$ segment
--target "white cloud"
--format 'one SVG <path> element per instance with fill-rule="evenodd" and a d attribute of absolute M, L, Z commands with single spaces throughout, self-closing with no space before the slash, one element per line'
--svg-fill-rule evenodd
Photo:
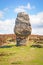
<path fill-rule="evenodd" d="M 22 5 L 17 7 L 17 8 L 14 9 L 14 12 L 18 12 L 16 13 L 21 12 L 25 12 L 27 10 L 25 9 L 32 10 L 30 9 L 35 9 L 35 6 L 31 6 L 29 2 L 26 6 Z"/>
<path fill-rule="evenodd" d="M 4 18 L 4 14 L 6 13 L 6 11 L 10 10 L 7 8 L 2 9 L 4 10 L 0 10 L 0 18 Z"/>
<path fill-rule="evenodd" d="M 15 11 L 15 12 L 19 13 L 17 12 L 24 12 L 26 11 L 22 8 L 16 8 Z"/>
<path fill-rule="evenodd" d="M 43 22 L 43 12 L 40 12 L 35 15 L 30 15 L 30 18 L 31 24 L 42 24 Z"/>
<path fill-rule="evenodd" d="M 15 19 L 13 19 L 9 20 L 11 19 L 8 20 L 0 21 L 0 33 L 6 34 L 13 33 L 13 31 L 15 24 Z"/>
<path fill-rule="evenodd" d="M 42 36 L 43 32 L 43 12 L 40 12 L 34 15 L 30 15 L 30 20 L 32 27 L 32 34 L 41 34 Z M 9 19 L 2 21 L 1 19 L 0 22 L 0 34 L 4 34 L 5 33 L 6 34 L 13 33 L 14 28 L 15 24 L 15 19 Z M 23 6 L 20 8 L 25 8 Z"/>
<path fill-rule="evenodd" d="M 30 20 L 32 27 L 32 33 L 35 34 L 43 34 L 43 12 L 40 12 L 35 15 L 30 15 Z"/>
<path fill-rule="evenodd" d="M 32 30 L 32 34 L 34 34 L 43 35 L 43 28 L 33 28 Z"/>
<path fill-rule="evenodd" d="M 27 10 L 35 9 L 35 6 L 31 6 L 29 2 L 26 7 L 25 5 L 24 8 L 29 9 Z"/>
<path fill-rule="evenodd" d="M 10 9 L 8 8 L 4 8 L 3 11 L 8 11 Z"/>
<path fill-rule="evenodd" d="M 0 18 L 4 18 L 3 17 L 4 12 L 2 11 L 0 11 Z"/>

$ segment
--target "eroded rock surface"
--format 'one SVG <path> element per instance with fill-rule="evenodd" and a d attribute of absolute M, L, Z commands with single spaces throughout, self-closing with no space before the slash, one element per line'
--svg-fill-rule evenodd
<path fill-rule="evenodd" d="M 19 12 L 15 21 L 15 26 L 14 31 L 16 35 L 17 46 L 18 45 L 26 45 L 30 34 L 31 34 L 31 29 L 32 31 L 30 21 L 28 14 L 24 12 L 20 12 L 20 14 Z"/>

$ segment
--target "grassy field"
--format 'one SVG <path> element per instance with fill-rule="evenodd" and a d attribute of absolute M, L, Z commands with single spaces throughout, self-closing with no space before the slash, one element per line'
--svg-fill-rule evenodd
<path fill-rule="evenodd" d="M 34 44 L 31 42 L 30 41 L 28 46 L 18 46 L 18 47 L 14 45 L 16 44 L 8 44 L 0 47 L 0 65 L 43 65 L 43 48 L 33 47 L 31 47 L 31 44 Z"/>

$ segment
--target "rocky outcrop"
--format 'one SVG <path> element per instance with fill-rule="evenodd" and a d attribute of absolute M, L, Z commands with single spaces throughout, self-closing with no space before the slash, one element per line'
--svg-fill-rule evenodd
<path fill-rule="evenodd" d="M 18 13 L 15 23 L 15 26 L 14 31 L 16 35 L 17 46 L 18 45 L 26 45 L 27 42 L 30 34 L 31 34 L 31 27 L 30 20 L 28 14 L 24 12 L 19 12 L 21 13 Z"/>

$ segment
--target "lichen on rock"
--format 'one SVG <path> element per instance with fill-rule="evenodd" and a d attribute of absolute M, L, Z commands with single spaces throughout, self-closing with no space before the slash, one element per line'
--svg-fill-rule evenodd
<path fill-rule="evenodd" d="M 16 35 L 17 46 L 18 45 L 26 45 L 27 44 L 28 38 L 31 33 L 32 28 L 31 27 L 29 16 L 28 14 L 24 12 L 20 12 L 20 14 L 19 12 L 15 21 L 15 26 L 14 31 Z"/>

